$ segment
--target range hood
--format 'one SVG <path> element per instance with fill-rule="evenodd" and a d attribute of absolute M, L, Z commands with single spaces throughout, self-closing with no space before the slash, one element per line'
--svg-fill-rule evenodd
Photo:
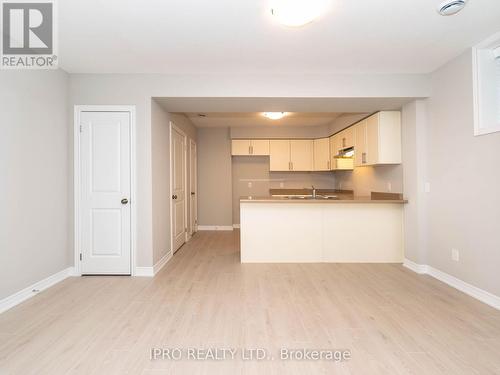
<path fill-rule="evenodd" d="M 333 157 L 335 158 L 346 158 L 350 159 L 354 158 L 354 147 L 350 147 L 343 149 L 339 150 L 338 154 Z"/>

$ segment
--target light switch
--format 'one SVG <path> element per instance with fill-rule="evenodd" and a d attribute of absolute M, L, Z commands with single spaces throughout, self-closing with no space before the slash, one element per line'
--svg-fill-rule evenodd
<path fill-rule="evenodd" d="M 252 182 L 248 182 L 247 186 L 248 184 L 248 188 L 252 188 Z"/>
<path fill-rule="evenodd" d="M 427 181 L 424 185 L 424 190 L 426 193 L 430 193 L 431 189 L 430 183 L 428 182 Z"/>

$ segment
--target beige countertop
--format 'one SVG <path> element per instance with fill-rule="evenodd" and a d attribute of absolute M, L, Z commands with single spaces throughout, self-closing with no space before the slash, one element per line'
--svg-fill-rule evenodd
<path fill-rule="evenodd" d="M 314 204 L 321 203 L 330 204 L 353 203 L 368 203 L 377 204 L 383 203 L 404 204 L 408 202 L 407 200 L 395 199 L 373 199 L 370 197 L 340 197 L 340 196 L 336 199 L 331 199 L 315 198 L 317 199 L 307 198 L 302 199 L 296 198 L 276 197 L 270 196 L 265 197 L 244 197 L 240 198 L 240 203 L 299 203 Z"/>
<path fill-rule="evenodd" d="M 319 195 L 323 194 L 327 196 L 332 196 L 336 197 L 331 199 L 321 198 L 312 199 L 312 195 L 308 194 L 308 191 L 302 191 L 294 196 L 295 192 L 285 191 L 281 192 L 275 189 L 270 192 L 274 195 L 265 196 L 245 197 L 240 197 L 240 202 L 245 203 L 305 203 L 310 204 L 325 203 L 329 204 L 350 203 L 369 203 L 378 204 L 383 203 L 404 204 L 408 202 L 407 200 L 403 199 L 401 194 L 393 193 L 384 193 L 372 192 L 371 196 L 361 197 L 354 196 L 354 194 L 350 191 L 333 191 L 335 190 L 322 191 L 318 190 L 317 194 Z"/>

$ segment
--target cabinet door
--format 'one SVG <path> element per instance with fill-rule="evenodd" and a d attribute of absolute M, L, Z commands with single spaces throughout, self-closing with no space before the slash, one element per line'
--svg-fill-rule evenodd
<path fill-rule="evenodd" d="M 343 136 L 344 140 L 343 141 L 343 148 L 347 148 L 354 147 L 354 131 L 353 127 L 349 127 L 342 132 L 344 133 Z"/>
<path fill-rule="evenodd" d="M 313 140 L 290 140 L 290 152 L 291 170 L 296 171 L 313 171 Z"/>
<path fill-rule="evenodd" d="M 270 151 L 269 148 L 269 140 L 252 140 L 251 143 L 251 153 L 252 155 L 263 156 L 268 156 Z"/>
<path fill-rule="evenodd" d="M 379 112 L 367 118 L 366 145 L 366 164 L 370 165 L 374 165 L 378 163 L 379 159 Z"/>
<path fill-rule="evenodd" d="M 232 155 L 236 155 L 237 156 L 241 155 L 245 156 L 250 155 L 250 148 L 251 144 L 250 140 L 232 140 Z"/>
<path fill-rule="evenodd" d="M 335 142 L 336 142 L 335 136 L 331 136 L 329 139 L 330 147 L 330 170 L 334 170 L 336 165 L 334 156 L 337 155 L 337 151 Z"/>
<path fill-rule="evenodd" d="M 363 120 L 354 126 L 354 141 L 355 155 L 354 166 L 361 166 L 366 165 L 367 161 L 367 152 L 366 148 L 367 138 L 367 120 Z"/>
<path fill-rule="evenodd" d="M 291 163 L 290 162 L 290 140 L 270 140 L 270 171 L 289 171 Z"/>
<path fill-rule="evenodd" d="M 330 170 L 330 138 L 324 138 L 322 139 L 314 139 L 314 171 L 326 171 Z"/>

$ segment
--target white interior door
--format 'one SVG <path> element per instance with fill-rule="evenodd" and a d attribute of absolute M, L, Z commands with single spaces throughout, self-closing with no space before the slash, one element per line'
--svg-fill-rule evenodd
<path fill-rule="evenodd" d="M 130 206 L 131 180 L 131 151 L 130 147 L 131 127 L 131 116 L 129 112 L 80 112 L 80 218 L 81 268 L 82 274 L 131 274 L 131 210 Z"/>
<path fill-rule="evenodd" d="M 172 125 L 171 138 L 171 163 L 172 209 L 172 227 L 173 249 L 174 252 L 178 250 L 186 241 L 186 202 L 185 198 L 186 188 L 185 184 L 186 174 L 186 137 L 173 126 Z"/>
<path fill-rule="evenodd" d="M 197 230 L 197 154 L 196 143 L 191 140 L 190 143 L 190 234 L 193 235 Z"/>

